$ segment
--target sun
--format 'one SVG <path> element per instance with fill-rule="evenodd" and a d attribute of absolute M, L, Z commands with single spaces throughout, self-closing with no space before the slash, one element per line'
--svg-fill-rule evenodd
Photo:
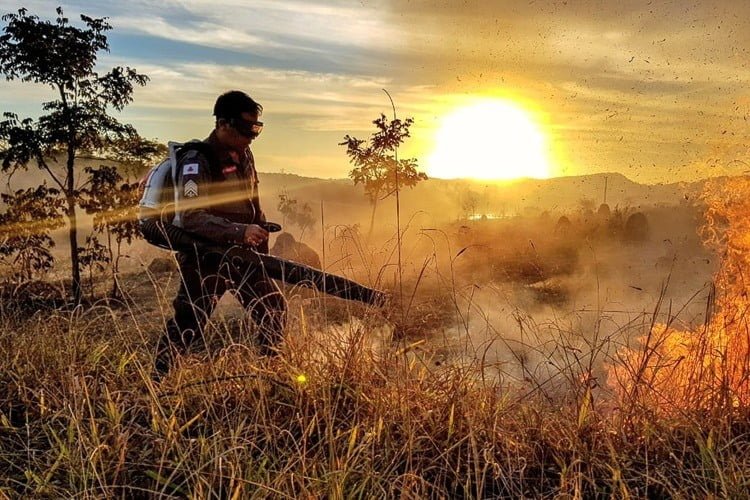
<path fill-rule="evenodd" d="M 511 101 L 488 99 L 459 109 L 444 118 L 436 136 L 436 146 L 427 160 L 427 172 L 430 177 L 445 178 L 469 178 L 487 180 L 505 180 L 525 177 L 536 178 L 550 178 L 550 168 L 546 152 L 546 138 L 529 113 Z"/>

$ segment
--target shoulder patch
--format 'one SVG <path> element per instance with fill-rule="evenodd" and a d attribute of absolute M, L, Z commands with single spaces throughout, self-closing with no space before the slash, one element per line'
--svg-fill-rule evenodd
<path fill-rule="evenodd" d="M 188 163 L 190 164 L 185 164 L 183 167 L 183 173 L 182 171 L 183 176 L 187 175 L 191 175 L 198 174 L 199 170 L 199 164 L 197 163 Z"/>
<path fill-rule="evenodd" d="M 188 180 L 184 185 L 184 196 L 189 198 L 198 196 L 198 186 L 196 182 L 192 180 Z"/>

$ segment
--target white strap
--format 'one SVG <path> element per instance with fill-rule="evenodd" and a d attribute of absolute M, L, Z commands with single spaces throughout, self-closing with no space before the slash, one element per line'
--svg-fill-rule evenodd
<path fill-rule="evenodd" d="M 173 224 L 178 227 L 182 227 L 181 216 L 178 205 L 179 194 L 178 175 L 178 168 L 176 154 L 177 149 L 183 146 L 183 143 L 170 141 L 168 144 L 169 158 L 171 165 L 172 176 L 174 192 L 174 217 Z"/>

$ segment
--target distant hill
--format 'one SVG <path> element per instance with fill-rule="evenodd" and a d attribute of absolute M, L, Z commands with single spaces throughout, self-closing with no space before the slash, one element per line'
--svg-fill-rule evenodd
<path fill-rule="evenodd" d="M 536 215 L 548 210 L 554 214 L 571 213 L 587 207 L 595 210 L 604 201 L 604 185 L 607 178 L 607 203 L 612 209 L 616 207 L 641 209 L 661 205 L 676 205 L 697 199 L 706 181 L 650 185 L 636 183 L 619 173 L 609 173 L 555 178 L 542 180 L 529 179 L 501 182 L 429 179 L 401 193 L 401 215 L 402 231 L 407 224 L 416 229 L 435 227 L 474 215 L 479 216 L 483 214 L 501 216 Z M 307 234 L 307 241 L 320 237 L 321 216 L 330 239 L 332 230 L 336 233 L 338 227 L 359 224 L 364 228 L 369 228 L 371 209 L 361 186 L 354 186 L 350 179 L 323 179 L 284 173 L 264 173 L 259 173 L 262 204 L 269 220 L 285 224 L 287 229 L 299 235 L 299 228 L 291 227 L 278 211 L 279 194 L 285 192 L 302 204 L 309 204 L 315 219 L 314 225 Z M 15 173 L 11 182 L 6 177 L 0 177 L 0 190 L 5 192 L 37 185 L 47 179 L 46 174 L 35 168 Z M 395 234 L 395 202 L 392 197 L 380 202 L 376 215 L 376 228 L 389 235 Z M 67 258 L 67 230 L 63 228 L 54 232 L 53 236 L 58 243 L 53 252 L 59 259 Z M 82 244 L 91 227 L 91 217 L 79 212 L 79 243 Z M 144 244 L 130 252 L 150 254 L 153 249 Z M 82 161 L 83 166 L 101 164 L 97 159 Z"/>
<path fill-rule="evenodd" d="M 618 173 L 609 173 L 542 179 L 522 179 L 504 182 L 430 179 L 402 192 L 401 201 L 402 213 L 406 218 L 417 212 L 426 212 L 435 223 L 453 220 L 471 213 L 478 214 L 512 215 L 545 211 L 562 212 L 574 211 L 586 206 L 596 209 L 604 200 L 605 178 L 607 186 L 606 201 L 611 208 L 619 207 L 643 208 L 659 205 L 676 205 L 695 198 L 701 192 L 705 181 L 649 185 L 637 183 Z M 277 217 L 276 208 L 279 193 L 283 190 L 302 203 L 309 202 L 318 213 L 321 200 L 329 218 L 327 223 L 342 224 L 369 214 L 369 206 L 361 188 L 347 179 L 320 179 L 297 176 L 292 174 L 260 173 L 261 193 L 267 214 Z M 380 203 L 384 207 L 391 207 L 393 203 L 390 199 Z"/>
<path fill-rule="evenodd" d="M 412 189 L 403 190 L 401 197 L 402 220 L 407 221 L 417 213 L 424 224 L 438 224 L 472 215 L 490 214 L 499 215 L 534 214 L 544 211 L 569 212 L 585 207 L 596 209 L 604 200 L 605 178 L 607 185 L 606 201 L 611 208 L 624 207 L 638 208 L 659 205 L 673 205 L 694 199 L 701 192 L 705 181 L 649 185 L 636 183 L 619 173 L 608 173 L 545 179 L 523 179 L 499 182 L 485 181 L 428 179 Z M 350 179 L 322 179 L 286 173 L 264 173 L 259 173 L 262 204 L 270 219 L 282 222 L 283 217 L 277 211 L 279 193 L 284 192 L 301 202 L 310 204 L 319 227 L 322 206 L 326 226 L 369 223 L 371 209 L 361 186 L 354 186 Z M 2 182 L 2 191 L 30 187 L 46 179 L 46 174 L 35 167 L 16 173 L 10 183 Z M 393 222 L 393 197 L 379 203 L 377 220 Z M 81 166 L 95 166 L 103 162 L 95 159 L 81 160 Z M 88 226 L 88 217 L 82 217 L 82 225 Z"/>

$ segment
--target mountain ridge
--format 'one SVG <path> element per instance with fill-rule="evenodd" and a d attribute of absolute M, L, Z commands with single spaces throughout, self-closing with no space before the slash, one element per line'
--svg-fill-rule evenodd
<path fill-rule="evenodd" d="M 543 211 L 568 212 L 583 209 L 594 209 L 605 202 L 612 207 L 640 209 L 650 206 L 680 204 L 696 200 L 708 179 L 691 182 L 680 182 L 656 184 L 642 184 L 632 180 L 622 173 L 597 173 L 544 179 L 520 179 L 509 181 L 487 181 L 468 179 L 429 179 L 401 192 L 401 207 L 404 214 L 423 212 L 431 213 L 437 220 L 454 220 L 468 214 L 487 214 L 504 215 L 538 213 Z M 268 211 L 274 197 L 282 192 L 302 203 L 316 204 L 323 203 L 350 216 L 370 211 L 362 186 L 355 186 L 350 179 L 328 179 L 305 177 L 294 174 L 260 172 L 261 196 Z M 383 200 L 378 203 L 384 205 L 391 202 Z"/>

